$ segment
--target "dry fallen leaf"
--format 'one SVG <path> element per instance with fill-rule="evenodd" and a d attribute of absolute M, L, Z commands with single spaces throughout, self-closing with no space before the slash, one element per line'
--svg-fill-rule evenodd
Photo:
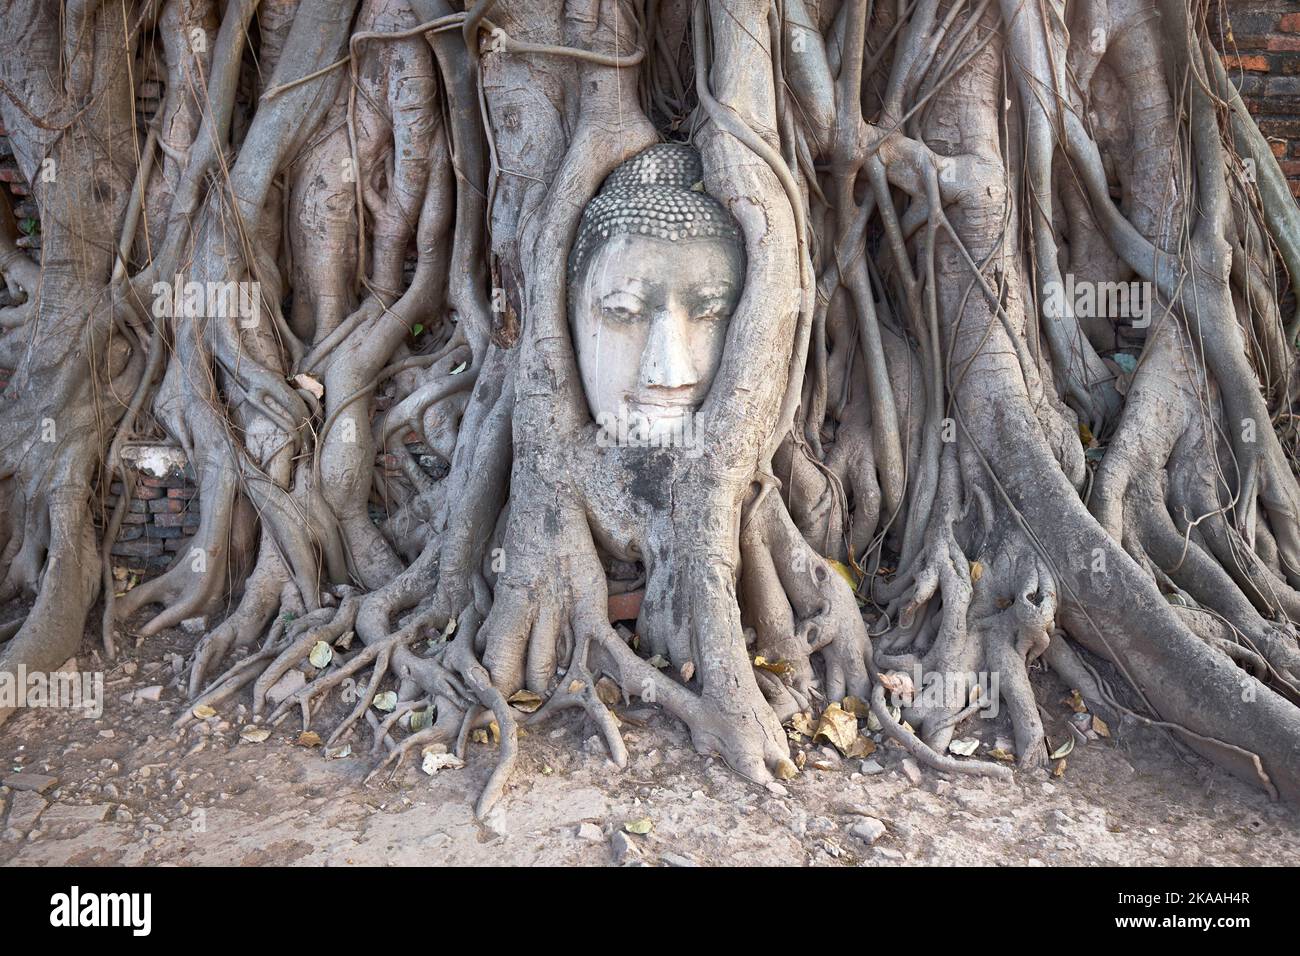
<path fill-rule="evenodd" d="M 324 389 L 323 385 L 316 379 L 310 375 L 303 373 L 295 376 L 294 381 L 299 387 L 305 390 L 318 400 L 323 397 Z"/>
<path fill-rule="evenodd" d="M 680 670 L 680 674 L 683 681 L 688 682 L 692 679 L 695 671 L 695 666 L 693 662 L 689 661 L 683 664 Z"/>
<path fill-rule="evenodd" d="M 458 769 L 464 767 L 464 762 L 451 753 L 438 753 L 431 750 L 424 753 L 421 767 L 422 771 L 431 776 L 443 769 Z"/>
<path fill-rule="evenodd" d="M 193 708 L 192 712 L 193 716 L 199 719 L 206 719 L 216 715 L 216 711 L 211 707 L 207 705 L 200 705 Z"/>
<path fill-rule="evenodd" d="M 533 713 L 542 706 L 543 700 L 539 695 L 525 689 L 521 689 L 510 696 L 506 702 L 526 713 Z"/>
<path fill-rule="evenodd" d="M 633 834 L 642 835 L 649 833 L 653 825 L 652 821 L 648 817 L 635 820 L 624 823 L 624 829 L 628 832 Z"/>
<path fill-rule="evenodd" d="M 753 661 L 754 667 L 776 674 L 784 674 L 790 670 L 790 664 L 785 661 L 770 661 L 762 656 L 756 656 Z"/>
<path fill-rule="evenodd" d="M 811 716 L 808 712 L 801 711 L 793 715 L 788 722 L 788 726 L 798 733 L 808 737 L 814 736 L 815 728 Z"/>
<path fill-rule="evenodd" d="M 330 645 L 324 641 L 317 641 L 309 654 L 309 662 L 315 667 L 319 669 L 326 667 L 331 661 L 333 657 L 333 651 Z"/>
<path fill-rule="evenodd" d="M 874 741 L 869 738 L 859 734 L 848 751 L 844 756 L 852 758 L 864 758 L 874 753 L 877 747 Z"/>
<path fill-rule="evenodd" d="M 271 734 L 270 730 L 265 728 L 251 725 L 244 727 L 240 732 L 241 739 L 255 743 L 259 743 L 263 742 L 269 738 Z"/>
<path fill-rule="evenodd" d="M 398 701 L 396 692 L 392 691 L 386 691 L 375 695 L 372 703 L 375 708 L 383 712 L 390 712 L 395 709 Z"/>
<path fill-rule="evenodd" d="M 1064 758 L 1072 752 L 1075 742 L 1073 735 L 1069 735 L 1066 739 L 1063 744 L 1050 754 L 1051 759 L 1057 759 Z"/>
<path fill-rule="evenodd" d="M 914 696 L 915 691 L 912 679 L 908 674 L 901 672 L 891 672 L 881 674 L 880 683 L 888 692 L 908 700 Z"/>
<path fill-rule="evenodd" d="M 322 742 L 319 734 L 314 731 L 302 731 L 296 739 L 296 745 L 312 748 L 320 746 Z"/>
<path fill-rule="evenodd" d="M 617 683 L 609 677 L 605 676 L 600 678 L 597 682 L 596 687 L 596 691 L 598 699 L 607 706 L 611 706 L 619 702 L 622 696 L 621 691 Z"/>
<path fill-rule="evenodd" d="M 821 714 L 813 739 L 826 739 L 843 754 L 848 755 L 858 735 L 857 718 L 844 710 L 837 704 L 832 703 Z"/>
<path fill-rule="evenodd" d="M 583 681 L 575 679 L 570 682 L 567 688 L 567 693 L 575 695 L 580 693 L 586 688 L 586 683 Z"/>
<path fill-rule="evenodd" d="M 1099 717 L 1094 714 L 1092 717 L 1092 728 L 1100 737 L 1110 737 L 1110 733 L 1108 725 Z"/>
<path fill-rule="evenodd" d="M 978 582 L 982 576 L 984 569 L 982 563 L 978 561 L 970 562 L 970 579 L 972 583 Z"/>
<path fill-rule="evenodd" d="M 971 756 L 978 749 L 979 741 L 974 738 L 965 738 L 967 739 L 954 740 L 949 743 L 948 750 L 955 754 L 963 756 Z"/>
<path fill-rule="evenodd" d="M 841 703 L 841 707 L 846 711 L 861 719 L 867 717 L 870 712 L 870 708 L 869 703 L 859 698 L 851 696 L 845 696 Z"/>
<path fill-rule="evenodd" d="M 995 748 L 989 751 L 989 756 L 997 760 L 1005 762 L 1014 762 L 1016 758 L 1013 754 L 1001 748 Z"/>
<path fill-rule="evenodd" d="M 1067 766 L 1067 759 L 1062 758 L 1052 770 L 1052 776 L 1055 778 L 1059 778 L 1063 776 Z"/>
<path fill-rule="evenodd" d="M 1066 702 L 1075 713 L 1082 713 L 1086 712 L 1086 705 L 1082 698 L 1080 691 L 1076 690 L 1071 691 L 1071 697 Z"/>

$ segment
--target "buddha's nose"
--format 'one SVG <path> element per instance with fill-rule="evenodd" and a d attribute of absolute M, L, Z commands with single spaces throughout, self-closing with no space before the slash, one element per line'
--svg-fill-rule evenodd
<path fill-rule="evenodd" d="M 642 385 L 663 388 L 679 388 L 695 385 L 698 381 L 698 375 L 689 345 L 686 315 L 673 308 L 665 308 L 656 313 L 652 320 L 641 368 Z"/>

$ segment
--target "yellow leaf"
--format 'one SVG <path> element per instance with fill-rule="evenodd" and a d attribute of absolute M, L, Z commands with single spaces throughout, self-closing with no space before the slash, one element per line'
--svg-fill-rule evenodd
<path fill-rule="evenodd" d="M 1067 759 L 1062 758 L 1053 769 L 1052 774 L 1053 778 L 1059 778 L 1063 776 L 1067 766 Z"/>
<path fill-rule="evenodd" d="M 814 734 L 815 728 L 809 713 L 805 712 L 798 712 L 791 717 L 788 722 L 788 726 L 800 734 L 810 737 Z"/>
<path fill-rule="evenodd" d="M 539 695 L 525 689 L 521 689 L 510 696 L 506 701 L 525 713 L 533 713 L 542 706 L 543 700 Z"/>
<path fill-rule="evenodd" d="M 624 824 L 624 829 L 628 832 L 633 834 L 642 835 L 649 833 L 653 826 L 652 821 L 648 818 L 642 818 L 637 820 L 629 821 Z"/>
<path fill-rule="evenodd" d="M 486 730 L 481 728 L 471 731 L 471 738 L 475 743 L 486 744 L 488 743 L 488 735 Z"/>
<path fill-rule="evenodd" d="M 867 717 L 871 711 L 868 703 L 856 697 L 850 696 L 846 696 L 841 703 L 841 707 L 846 711 L 861 719 Z"/>
<path fill-rule="evenodd" d="M 755 667 L 778 675 L 786 673 L 790 670 L 790 664 L 785 661 L 768 661 L 764 656 L 756 656 L 753 661 Z"/>
<path fill-rule="evenodd" d="M 1086 447 L 1091 447 L 1095 442 L 1095 438 L 1088 425 L 1084 423 L 1080 423 L 1078 427 L 1079 434 L 1082 444 Z"/>
<path fill-rule="evenodd" d="M 1108 738 L 1111 736 L 1108 725 L 1098 716 L 1092 715 L 1092 728 L 1099 736 Z"/>
<path fill-rule="evenodd" d="M 844 710 L 837 704 L 832 703 L 821 714 L 813 739 L 826 739 L 843 754 L 848 755 L 858 735 L 857 718 Z"/>
<path fill-rule="evenodd" d="M 571 681 L 567 689 L 568 693 L 576 695 L 584 690 L 586 686 L 585 682 L 576 679 Z"/>
<path fill-rule="evenodd" d="M 322 742 L 320 736 L 314 731 L 302 731 L 299 735 L 296 741 L 297 745 L 311 748 L 320 746 Z"/>
<path fill-rule="evenodd" d="M 997 760 L 1005 762 L 1015 762 L 1015 755 L 1001 748 L 995 748 L 989 751 L 989 756 Z"/>
<path fill-rule="evenodd" d="M 856 590 L 858 583 L 857 578 L 852 568 L 836 560 L 829 558 L 825 558 L 826 562 L 847 582 L 852 589 Z"/>
<path fill-rule="evenodd" d="M 848 751 L 844 756 L 852 758 L 864 758 L 869 756 L 874 753 L 877 748 L 876 743 L 869 738 L 859 734 Z"/>
<path fill-rule="evenodd" d="M 977 560 L 970 563 L 970 578 L 972 583 L 978 582 L 982 576 L 984 569 L 984 567 L 981 562 Z"/>
<path fill-rule="evenodd" d="M 199 719 L 206 719 L 215 716 L 216 712 L 211 706 L 205 705 L 200 705 L 193 708 L 192 712 L 193 716 Z"/>
<path fill-rule="evenodd" d="M 798 772 L 798 768 L 795 763 L 787 758 L 782 758 L 775 768 L 775 774 L 779 779 L 786 780 L 794 779 Z"/>

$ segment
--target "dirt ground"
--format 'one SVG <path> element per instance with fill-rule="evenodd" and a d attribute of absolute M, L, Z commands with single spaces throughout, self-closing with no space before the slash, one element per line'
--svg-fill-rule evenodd
<path fill-rule="evenodd" d="M 1179 757 L 1165 738 L 1144 730 L 1076 747 L 1059 778 L 1046 771 L 1019 772 L 1011 784 L 914 771 L 899 748 L 884 744 L 865 763 L 805 741 L 806 770 L 784 785 L 755 786 L 692 750 L 683 726 L 654 707 L 619 708 L 630 757 L 623 772 L 607 760 L 586 716 L 572 710 L 521 739 L 519 764 L 502 804 L 486 822 L 475 821 L 471 807 L 496 758 L 493 743 L 471 743 L 464 769 L 444 769 L 429 777 L 412 763 L 365 786 L 371 731 L 363 725 L 350 739 L 354 755 L 332 759 L 296 742 L 301 725 L 296 710 L 261 743 L 241 738 L 249 699 L 239 696 L 210 718 L 177 732 L 171 725 L 185 705 L 174 668 L 196 638 L 175 630 L 128 648 L 106 667 L 86 639 L 80 666 L 105 672 L 104 713 L 98 720 L 60 710 L 27 709 L 0 730 L 0 780 L 18 771 L 58 778 L 41 791 L 0 786 L 0 862 L 9 865 L 479 865 L 954 865 L 1295 865 L 1300 862 L 1300 813 L 1191 757 Z M 1010 734 L 1004 720 L 970 720 L 959 735 L 982 740 L 981 754 Z M 1066 713 L 1066 689 L 1046 682 L 1039 690 L 1046 709 Z M 326 737 L 342 701 L 312 726 Z"/>

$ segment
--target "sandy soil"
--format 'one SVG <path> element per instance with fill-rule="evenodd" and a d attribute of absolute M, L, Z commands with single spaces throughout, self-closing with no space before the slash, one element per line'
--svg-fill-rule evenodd
<path fill-rule="evenodd" d="M 1165 738 L 1144 731 L 1075 748 L 1060 778 L 1043 771 L 1020 772 L 1010 784 L 922 772 L 914 783 L 901 751 L 887 744 L 871 756 L 879 769 L 805 741 L 807 767 L 795 780 L 768 788 L 747 783 L 716 760 L 694 754 L 683 727 L 653 707 L 620 708 L 631 761 L 623 772 L 608 761 L 585 716 L 573 711 L 525 736 L 513 782 L 498 811 L 486 822 L 475 821 L 471 806 L 496 757 L 493 743 L 471 743 L 466 767 L 428 775 L 410 764 L 368 786 L 370 730 L 352 735 L 353 756 L 326 760 L 321 749 L 296 745 L 300 721 L 295 712 L 262 743 L 241 739 L 248 698 L 240 697 L 200 724 L 176 732 L 171 725 L 184 706 L 174 667 L 195 638 L 177 631 L 136 644 L 106 668 L 86 641 L 80 666 L 105 671 L 105 711 L 98 721 L 55 709 L 22 711 L 0 731 L 0 780 L 19 772 L 57 777 L 42 793 L 0 786 L 0 863 L 106 865 L 208 864 L 405 865 L 453 864 L 848 865 L 950 864 L 1293 865 L 1300 863 L 1300 814 L 1197 760 L 1177 756 Z M 961 730 L 991 747 L 1009 731 L 1001 720 L 975 720 Z M 1066 714 L 1065 689 L 1047 682 L 1039 695 L 1047 710 Z M 342 702 L 312 728 L 328 732 Z M 627 833 L 627 823 L 649 820 L 645 835 Z"/>

